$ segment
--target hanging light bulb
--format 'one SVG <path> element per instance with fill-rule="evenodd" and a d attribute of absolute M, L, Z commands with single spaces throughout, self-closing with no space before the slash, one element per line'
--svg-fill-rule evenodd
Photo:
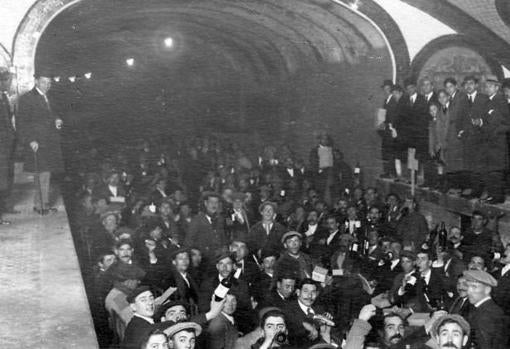
<path fill-rule="evenodd" d="M 60 83 L 60 78 L 61 80 L 60 76 L 55 76 L 54 79 L 54 81 L 58 83 L 59 81 Z"/>
<path fill-rule="evenodd" d="M 92 72 L 88 72 L 84 74 L 84 77 L 87 79 L 91 79 L 92 75 Z"/>
<path fill-rule="evenodd" d="M 126 60 L 126 64 L 129 66 L 133 66 L 135 62 L 134 58 L 129 58 L 127 59 Z"/>
<path fill-rule="evenodd" d="M 67 78 L 69 79 L 68 80 L 72 83 L 74 83 L 76 80 L 76 76 L 71 76 Z"/>

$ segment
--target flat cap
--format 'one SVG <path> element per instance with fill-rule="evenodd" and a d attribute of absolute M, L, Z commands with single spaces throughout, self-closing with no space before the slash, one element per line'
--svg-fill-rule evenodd
<path fill-rule="evenodd" d="M 227 251 L 222 251 L 224 252 L 220 252 L 215 255 L 215 263 L 219 263 L 222 260 L 226 258 L 230 258 L 233 263 L 235 259 L 232 254 L 233 253 L 231 253 Z"/>
<path fill-rule="evenodd" d="M 178 254 L 184 253 L 188 253 L 189 256 L 190 254 L 190 249 L 185 247 L 181 247 L 181 248 L 175 250 L 171 252 L 170 257 L 172 260 L 175 259 Z"/>
<path fill-rule="evenodd" d="M 438 336 L 440 328 L 447 320 L 448 322 L 452 321 L 458 324 L 462 329 L 464 333 L 464 334 L 469 335 L 470 333 L 470 326 L 468 322 L 460 315 L 458 314 L 448 314 L 439 318 L 434 322 L 432 326 L 431 333 L 434 338 Z"/>
<path fill-rule="evenodd" d="M 338 348 L 334 346 L 334 345 L 326 343 L 318 343 L 320 344 L 316 344 L 308 348 L 309 349 L 333 349 Z"/>
<path fill-rule="evenodd" d="M 198 324 L 194 322 L 178 322 L 163 330 L 164 333 L 170 338 L 172 337 L 179 332 L 180 332 L 184 330 L 192 330 L 194 331 L 196 336 L 198 337 L 201 333 L 202 331 L 202 327 Z"/>
<path fill-rule="evenodd" d="M 498 84 L 500 84 L 500 82 L 497 76 L 493 74 L 489 74 L 485 76 L 485 80 L 486 82 L 490 82 Z"/>
<path fill-rule="evenodd" d="M 400 253 L 400 258 L 405 257 L 414 261 L 417 257 L 415 253 L 411 251 L 405 250 Z"/>
<path fill-rule="evenodd" d="M 277 258 L 279 257 L 279 252 L 274 249 L 270 248 L 263 248 L 261 251 L 261 260 L 263 260 L 268 257 L 273 256 Z"/>
<path fill-rule="evenodd" d="M 277 204 L 273 202 L 269 201 L 264 201 L 259 207 L 259 212 L 262 212 L 265 208 L 267 206 L 271 206 L 275 212 L 277 209 Z"/>
<path fill-rule="evenodd" d="M 488 273 L 484 271 L 478 270 L 467 270 L 463 272 L 463 274 L 467 281 L 473 281 L 477 282 L 493 287 L 497 287 L 498 283 L 496 279 L 491 275 Z"/>
<path fill-rule="evenodd" d="M 0 81 L 6 81 L 10 79 L 11 78 L 11 74 L 8 68 L 4 67 L 0 67 Z"/>
<path fill-rule="evenodd" d="M 244 202 L 246 199 L 247 195 L 244 193 L 240 192 L 236 192 L 231 195 L 232 202 L 233 201 L 240 201 Z"/>
<path fill-rule="evenodd" d="M 190 305 L 185 301 L 181 299 L 177 299 L 179 300 L 174 300 L 168 301 L 164 303 L 159 307 L 158 308 L 154 315 L 154 320 L 159 321 L 164 316 L 169 309 L 176 306 L 180 306 L 184 307 L 185 310 L 188 315 L 190 312 Z"/>
<path fill-rule="evenodd" d="M 137 296 L 138 296 L 143 293 L 147 292 L 151 292 L 152 294 L 151 288 L 148 286 L 140 286 L 136 288 L 126 297 L 127 302 L 130 303 L 130 304 L 135 302 Z"/>
<path fill-rule="evenodd" d="M 289 231 L 282 235 L 281 242 L 284 243 L 286 242 L 286 240 L 295 236 L 300 237 L 298 238 L 302 239 L 302 234 L 296 231 Z"/>
<path fill-rule="evenodd" d="M 380 86 L 383 87 L 387 86 L 392 87 L 393 85 L 393 81 L 389 79 L 386 79 L 382 82 L 384 83 Z"/>

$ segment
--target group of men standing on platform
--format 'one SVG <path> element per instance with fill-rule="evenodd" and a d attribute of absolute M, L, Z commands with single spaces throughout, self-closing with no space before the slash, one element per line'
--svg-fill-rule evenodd
<path fill-rule="evenodd" d="M 484 76 L 484 93 L 479 79 L 471 75 L 464 78 L 461 88 L 455 78 L 449 77 L 444 80 L 443 88 L 435 90 L 433 81 L 426 77 L 422 79 L 419 93 L 417 81 L 412 78 L 405 79 L 403 87 L 389 80 L 385 80 L 382 87 L 386 96 L 383 107 L 386 111 L 386 117 L 378 132 L 382 135 L 382 153 L 384 176 L 402 178 L 402 163 L 408 159 L 408 149 L 415 149 L 415 156 L 420 165 L 420 172 L 424 177 L 424 186 L 455 194 L 478 198 L 487 203 L 502 203 L 505 199 L 505 185 L 504 176 L 508 166 L 508 144 L 507 135 L 510 128 L 510 80 L 506 79 L 503 83 L 494 75 Z"/>

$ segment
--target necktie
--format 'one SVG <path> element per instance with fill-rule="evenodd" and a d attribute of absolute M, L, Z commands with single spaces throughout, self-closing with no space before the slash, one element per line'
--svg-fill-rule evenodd
<path fill-rule="evenodd" d="M 312 309 L 309 307 L 307 309 L 307 315 L 309 318 L 313 318 L 314 317 L 314 313 Z"/>
<path fill-rule="evenodd" d="M 447 107 L 443 107 L 442 110 L 445 115 L 448 109 L 447 108 Z"/>
<path fill-rule="evenodd" d="M 473 104 L 474 100 L 474 97 L 471 95 L 469 95 L 469 100 L 470 104 Z"/>
<path fill-rule="evenodd" d="M 266 232 L 267 235 L 271 234 L 270 233 L 270 225 L 269 223 L 265 223 L 264 225 Z"/>

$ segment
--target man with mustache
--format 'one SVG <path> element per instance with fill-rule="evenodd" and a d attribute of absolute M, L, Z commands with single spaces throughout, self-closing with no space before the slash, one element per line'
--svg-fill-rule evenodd
<path fill-rule="evenodd" d="M 468 341 L 468 337 L 470 332 L 470 325 L 462 316 L 455 314 L 451 315 L 446 315 L 439 318 L 433 325 L 431 333 L 437 344 L 437 347 L 441 349 L 461 349 L 465 347 Z"/>

